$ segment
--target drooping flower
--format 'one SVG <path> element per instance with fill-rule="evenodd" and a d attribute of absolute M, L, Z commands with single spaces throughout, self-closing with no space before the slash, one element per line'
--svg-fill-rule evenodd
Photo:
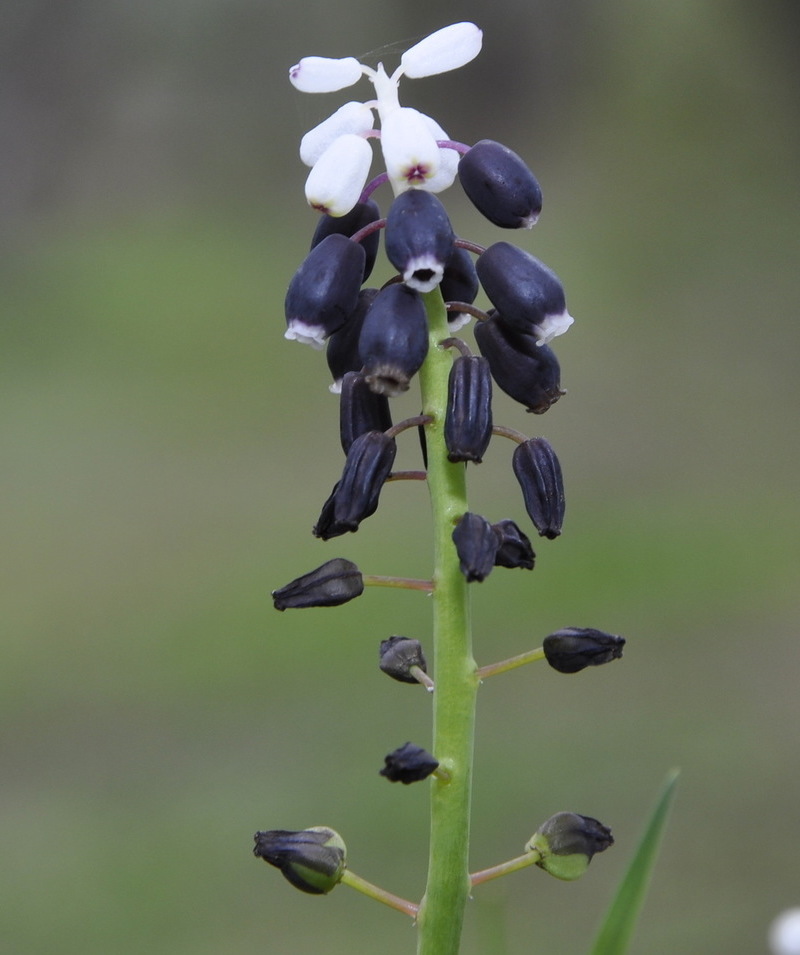
<path fill-rule="evenodd" d="M 364 75 L 373 83 L 375 98 L 366 102 L 350 101 L 303 136 L 300 153 L 303 162 L 312 167 L 306 185 L 307 200 L 311 206 L 333 216 L 346 214 L 356 203 L 367 179 L 371 158 L 366 137 L 379 137 L 387 174 L 396 195 L 412 187 L 438 192 L 450 187 L 457 173 L 458 156 L 452 149 L 438 146 L 449 137 L 435 120 L 413 108 L 400 106 L 398 88 L 400 77 L 421 78 L 456 69 L 470 62 L 481 51 L 482 31 L 472 22 L 461 22 L 446 27 L 431 34 L 405 52 L 397 69 L 389 76 L 381 63 L 374 70 L 352 58 L 305 57 L 289 70 L 290 82 L 302 92 L 332 92 L 352 86 Z M 379 115 L 380 130 L 373 130 L 373 110 Z"/>

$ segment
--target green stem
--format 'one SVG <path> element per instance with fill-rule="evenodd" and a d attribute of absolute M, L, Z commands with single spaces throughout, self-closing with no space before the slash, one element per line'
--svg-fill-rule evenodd
<path fill-rule="evenodd" d="M 341 884 L 348 885 L 365 895 L 386 905 L 414 918 L 418 910 L 418 906 L 369 882 L 346 868 L 341 879 Z"/>
<path fill-rule="evenodd" d="M 420 374 L 424 413 L 433 419 L 426 427 L 429 487 L 434 532 L 433 625 L 436 688 L 433 697 L 433 754 L 450 776 L 448 783 L 434 777 L 431 782 L 431 821 L 428 880 L 418 914 L 418 955 L 457 955 L 465 907 L 470 891 L 468 864 L 472 763 L 476 692 L 478 684 L 475 661 L 472 656 L 468 590 L 451 537 L 456 522 L 467 512 L 465 465 L 449 463 L 443 437 L 451 356 L 437 345 L 449 335 L 444 304 L 439 290 L 424 295 L 430 330 L 430 349 Z"/>
<path fill-rule="evenodd" d="M 540 853 L 536 850 L 531 850 L 520 856 L 497 865 L 474 873 L 470 877 L 471 885 L 475 886 L 487 881 L 509 874 L 536 863 L 540 861 L 541 857 Z"/>
<path fill-rule="evenodd" d="M 478 678 L 482 680 L 487 677 L 499 674 L 530 663 L 545 659 L 545 654 L 543 648 L 538 648 L 505 660 L 479 668 L 477 672 Z"/>

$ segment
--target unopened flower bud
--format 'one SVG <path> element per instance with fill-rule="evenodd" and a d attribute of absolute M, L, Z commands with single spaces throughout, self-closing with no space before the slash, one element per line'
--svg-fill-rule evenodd
<path fill-rule="evenodd" d="M 488 361 L 493 379 L 505 393 L 525 406 L 530 413 L 543 414 L 566 393 L 560 386 L 560 368 L 558 360 L 552 349 L 546 344 L 538 345 L 534 337 L 519 332 L 503 323 L 501 316 L 493 311 L 488 320 L 476 323 L 474 334 L 481 353 Z"/>
<path fill-rule="evenodd" d="M 429 35 L 406 51 L 401 58 L 402 72 L 410 78 L 426 77 L 459 68 L 472 60 L 480 51 L 482 43 L 482 31 L 472 22 L 460 22 L 445 27 Z"/>
<path fill-rule="evenodd" d="M 254 835 L 255 843 L 254 854 L 268 863 L 278 868 L 287 880 L 297 888 L 310 894 L 327 894 L 340 882 L 346 867 L 346 846 L 340 835 L 328 827 L 313 827 L 302 831 L 277 830 L 258 832 Z"/>
<path fill-rule="evenodd" d="M 385 250 L 390 261 L 401 274 L 405 283 L 420 292 L 429 292 L 440 282 L 446 265 L 453 251 L 455 238 L 450 221 L 442 203 L 431 193 L 416 188 L 402 193 L 392 203 L 387 217 L 385 233 Z"/>
<path fill-rule="evenodd" d="M 525 848 L 527 852 L 536 851 L 541 857 L 536 864 L 555 877 L 567 881 L 575 880 L 585 872 L 594 854 L 603 851 L 612 845 L 614 841 L 610 830 L 596 819 L 569 812 L 559 812 L 540 826 Z"/>
<path fill-rule="evenodd" d="M 299 63 L 291 67 L 289 73 L 290 81 L 294 87 L 303 92 L 333 92 L 355 84 L 362 77 L 363 69 L 360 63 L 354 57 L 336 58 L 309 56 L 301 59 Z"/>
<path fill-rule="evenodd" d="M 310 244 L 312 249 L 330 234 L 340 234 L 349 238 L 366 226 L 380 219 L 381 215 L 379 208 L 374 200 L 370 199 L 363 203 L 357 203 L 346 215 L 335 217 L 327 214 L 321 215 Z M 362 283 L 368 279 L 374 266 L 379 246 L 380 232 L 375 230 L 360 242 L 365 251 L 365 260 Z"/>
<path fill-rule="evenodd" d="M 285 313 L 288 327 L 285 336 L 321 348 L 325 338 L 343 326 L 348 317 L 355 309 L 364 271 L 365 253 L 363 247 L 343 236 L 334 234 L 328 236 L 310 251 L 290 282 L 285 301 Z"/>
<path fill-rule="evenodd" d="M 487 577 L 495 565 L 495 559 L 500 541 L 491 524 L 482 516 L 474 513 L 466 512 L 455 528 L 452 535 L 460 562 L 460 568 L 468 582 L 481 582 Z"/>
<path fill-rule="evenodd" d="M 598 666 L 620 658 L 626 641 L 623 637 L 588 628 L 576 628 L 568 627 L 549 635 L 543 640 L 543 649 L 548 663 L 559 672 L 569 674 L 576 673 L 590 666 Z"/>
<path fill-rule="evenodd" d="M 408 742 L 401 747 L 386 756 L 384 768 L 380 770 L 380 774 L 392 782 L 401 782 L 407 785 L 425 779 L 438 769 L 439 763 L 432 755 L 422 748 Z"/>
<path fill-rule="evenodd" d="M 376 511 L 382 487 L 391 470 L 396 454 L 396 440 L 380 431 L 368 431 L 356 438 L 349 447 L 342 476 L 324 507 L 320 520 L 313 530 L 315 536 L 326 539 L 357 530 L 361 522 Z"/>
<path fill-rule="evenodd" d="M 450 372 L 444 434 L 449 460 L 453 462 L 468 461 L 481 462 L 492 436 L 491 377 L 489 365 L 485 358 L 461 355 L 455 359 Z"/>
<path fill-rule="evenodd" d="M 530 541 L 513 520 L 506 519 L 492 525 L 500 543 L 495 558 L 495 565 L 510 568 L 534 569 L 535 555 Z"/>
<path fill-rule="evenodd" d="M 359 348 L 367 380 L 374 391 L 391 396 L 408 390 L 410 380 L 423 364 L 429 346 L 427 318 L 424 304 L 418 293 L 404 284 L 393 284 L 382 289 L 371 305 L 364 320 L 359 340 Z"/>
<path fill-rule="evenodd" d="M 417 679 L 411 672 L 411 668 L 419 668 L 423 673 L 427 673 L 427 664 L 419 641 L 399 635 L 394 635 L 380 643 L 380 669 L 395 680 L 407 683 L 418 683 Z"/>
<path fill-rule="evenodd" d="M 340 438 L 343 450 L 347 454 L 354 440 L 369 431 L 387 431 L 392 425 L 388 398 L 371 390 L 362 373 L 349 371 L 342 377 L 340 397 Z"/>
<path fill-rule="evenodd" d="M 526 251 L 506 242 L 498 242 L 487 248 L 476 262 L 476 269 L 485 292 L 506 323 L 546 344 L 554 337 L 565 332 L 574 321 L 567 311 L 563 287 L 557 276 L 541 262 Z"/>
<path fill-rule="evenodd" d="M 340 390 L 342 377 L 349 371 L 359 371 L 363 365 L 359 348 L 359 340 L 364 319 L 379 291 L 375 288 L 364 288 L 359 292 L 356 307 L 343 326 L 328 337 L 326 349 L 326 360 L 335 382 L 329 389 L 334 393 Z"/>
<path fill-rule="evenodd" d="M 362 594 L 364 587 L 362 575 L 355 564 L 343 558 L 334 558 L 309 573 L 298 578 L 281 588 L 272 592 L 275 609 L 282 611 L 289 608 L 323 607 L 340 605 Z"/>
<path fill-rule="evenodd" d="M 466 194 L 478 210 L 494 224 L 504 228 L 530 228 L 535 224 L 542 207 L 542 194 L 539 184 L 528 167 L 518 155 L 506 146 L 491 140 L 482 140 L 474 145 L 460 160 L 458 170 L 459 178 Z"/>
<path fill-rule="evenodd" d="M 560 464 L 550 444 L 543 437 L 536 437 L 519 444 L 514 451 L 512 462 L 513 469 L 522 490 L 526 510 L 540 535 L 552 540 L 560 535 L 565 511 L 565 501 L 562 474 Z"/>

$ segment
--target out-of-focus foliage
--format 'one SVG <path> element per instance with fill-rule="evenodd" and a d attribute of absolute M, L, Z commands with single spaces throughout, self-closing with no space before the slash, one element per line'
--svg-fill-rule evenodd
<path fill-rule="evenodd" d="M 377 775 L 384 754 L 407 738 L 427 745 L 428 694 L 387 680 L 377 667 L 379 641 L 400 632 L 426 643 L 429 609 L 422 595 L 373 590 L 346 608 L 275 614 L 268 591 L 333 556 L 347 556 L 368 572 L 425 576 L 429 566 L 424 486 L 389 484 L 378 512 L 354 537 L 321 543 L 309 531 L 342 466 L 336 410 L 322 356 L 282 340 L 284 286 L 306 251 L 315 218 L 303 205 L 299 137 L 334 106 L 290 90 L 285 71 L 304 54 L 359 55 L 391 37 L 397 44 L 372 56 L 394 63 L 404 45 L 453 19 L 434 3 L 262 5 L 248 0 L 119 4 L 25 0 L 0 12 L 1 256 L 0 265 L 3 613 L 0 670 L 1 947 L 17 953 L 213 953 L 359 950 L 378 934 L 387 955 L 411 951 L 415 936 L 403 918 L 342 889 L 327 899 L 302 898 L 250 855 L 255 830 L 329 825 L 343 834 L 356 872 L 412 898 L 423 888 L 427 840 L 426 788 L 396 791 Z M 408 104 L 433 112 L 456 139 L 500 139 L 526 158 L 544 187 L 544 211 L 526 246 L 562 277 L 576 326 L 557 344 L 567 395 L 541 419 L 497 399 L 495 420 L 551 440 L 563 464 L 568 502 L 563 537 L 540 546 L 532 575 L 497 571 L 473 593 L 479 664 L 524 651 L 561 626 L 600 627 L 628 638 L 622 663 L 567 677 L 538 665 L 486 681 L 479 706 L 473 852 L 476 869 L 520 852 L 533 827 L 560 809 L 598 816 L 613 829 L 617 844 L 574 886 L 529 871 L 481 888 L 468 915 L 464 952 L 584 951 L 633 850 L 655 787 L 670 766 L 682 767 L 681 787 L 632 951 L 760 952 L 771 917 L 797 901 L 797 532 L 798 166 L 796 3 L 501 2 L 458 8 L 485 28 L 485 53 L 461 73 L 407 83 Z M 494 521 L 525 516 L 504 443 L 494 442 L 471 475 L 471 507 Z M 482 242 L 503 238 L 454 192 L 445 195 L 458 233 Z M 420 466 L 413 436 L 406 436 L 397 466 Z M 394 417 L 418 412 L 411 394 Z"/>

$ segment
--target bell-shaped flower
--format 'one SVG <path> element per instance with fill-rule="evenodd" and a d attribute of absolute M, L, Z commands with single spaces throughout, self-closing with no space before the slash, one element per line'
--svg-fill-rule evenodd
<path fill-rule="evenodd" d="M 410 107 L 398 107 L 381 120 L 381 147 L 388 175 L 396 194 L 412 187 L 422 186 L 438 173 L 440 150 L 434 135 L 424 117 L 419 111 Z"/>
<path fill-rule="evenodd" d="M 385 250 L 390 261 L 401 274 L 405 283 L 420 292 L 429 292 L 440 283 L 446 265 L 453 251 L 455 238 L 450 221 L 443 205 L 433 194 L 419 190 L 410 190 L 397 197 L 390 208 L 387 218 L 385 233 Z"/>
<path fill-rule="evenodd" d="M 334 92 L 352 85 L 358 81 L 365 69 L 354 57 L 332 58 L 310 56 L 301 59 L 299 63 L 291 67 L 289 73 L 290 81 L 294 87 L 303 92 L 317 93 Z"/>
<path fill-rule="evenodd" d="M 305 194 L 309 205 L 321 212 L 335 217 L 344 215 L 352 210 L 357 203 L 365 184 L 372 160 L 372 150 L 365 138 L 353 133 L 347 133 L 334 140 L 311 169 L 305 184 Z"/>
<path fill-rule="evenodd" d="M 460 22 L 443 28 L 431 34 L 405 52 L 401 58 L 401 69 L 408 78 L 419 78 L 434 75 L 456 69 L 465 65 L 477 56 L 482 47 L 482 32 L 473 22 Z"/>

